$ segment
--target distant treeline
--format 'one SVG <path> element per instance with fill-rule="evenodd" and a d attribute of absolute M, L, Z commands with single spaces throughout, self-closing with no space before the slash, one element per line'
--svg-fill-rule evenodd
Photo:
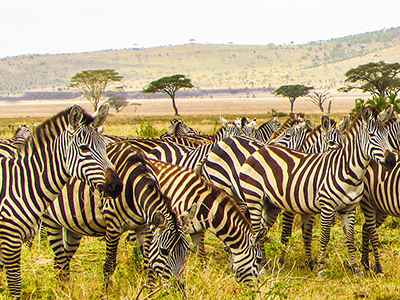
<path fill-rule="evenodd" d="M 228 94 L 234 95 L 237 94 L 245 95 L 252 98 L 256 93 L 263 92 L 272 92 L 275 88 L 240 88 L 238 89 L 211 89 L 181 90 L 177 92 L 177 97 L 189 98 L 192 97 L 198 98 L 207 97 L 216 97 Z M 48 91 L 50 92 L 27 92 L 21 95 L 11 97 L 9 96 L 0 96 L 0 101 L 11 101 L 34 100 L 68 100 L 75 99 L 81 96 L 81 93 L 69 91 L 60 91 L 54 92 Z M 169 99 L 168 95 L 163 93 L 145 94 L 140 91 L 125 91 L 123 92 L 113 93 L 125 97 L 128 99 L 157 99 L 161 98 Z"/>

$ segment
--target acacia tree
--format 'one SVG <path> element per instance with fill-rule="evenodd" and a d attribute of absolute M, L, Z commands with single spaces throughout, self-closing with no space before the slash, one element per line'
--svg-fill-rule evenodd
<path fill-rule="evenodd" d="M 180 74 L 176 74 L 171 76 L 163 77 L 155 81 L 153 81 L 141 92 L 146 93 L 152 93 L 161 92 L 165 93 L 169 95 L 172 101 L 172 105 L 176 116 L 179 116 L 178 110 L 176 106 L 175 100 L 176 92 L 182 88 L 186 88 L 190 89 L 194 87 L 191 82 L 190 78 L 188 78 L 184 75 Z"/>
<path fill-rule="evenodd" d="M 359 89 L 365 92 L 369 92 L 373 97 L 380 98 L 385 98 L 392 94 L 397 95 L 400 89 L 400 78 L 396 76 L 400 73 L 400 63 L 385 64 L 384 60 L 376 63 L 372 62 L 365 64 L 349 70 L 345 74 L 346 77 L 345 82 L 350 84 L 337 90 L 341 92 L 348 92 L 354 89 Z"/>
<path fill-rule="evenodd" d="M 293 109 L 294 103 L 298 97 L 304 96 L 308 95 L 309 91 L 310 90 L 314 88 L 312 87 L 308 87 L 303 85 L 298 84 L 294 85 L 285 85 L 281 86 L 273 92 L 276 96 L 288 97 L 291 105 L 290 110 L 293 113 Z"/>
<path fill-rule="evenodd" d="M 112 69 L 103 69 L 101 70 L 89 70 L 78 73 L 71 78 L 69 86 L 70 88 L 74 88 L 81 92 L 84 98 L 88 100 L 92 105 L 95 111 L 96 111 L 100 102 L 104 97 L 105 92 L 116 91 L 122 91 L 124 86 L 116 84 L 121 83 L 123 76 L 120 76 L 118 72 Z"/>
<path fill-rule="evenodd" d="M 316 91 L 312 91 L 307 95 L 311 98 L 304 100 L 310 101 L 316 105 L 320 108 L 321 112 L 324 112 L 323 104 L 328 100 L 329 100 L 328 109 L 328 113 L 330 113 L 331 102 L 333 97 L 330 94 L 329 96 L 330 93 L 326 91 L 320 92 Z"/>

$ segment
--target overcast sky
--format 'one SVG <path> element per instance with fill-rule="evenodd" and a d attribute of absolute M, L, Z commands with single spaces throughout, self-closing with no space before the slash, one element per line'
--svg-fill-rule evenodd
<path fill-rule="evenodd" d="M 172 44 L 177 45 L 188 43 L 192 38 L 198 43 L 226 44 L 231 42 L 235 44 L 265 45 L 271 43 L 279 44 L 290 43 L 300 44 L 320 40 L 324 40 L 400 26 L 400 0 L 394 0 L 251 0 L 82 0 L 0 0 L 0 58 L 22 54 L 71 53 L 110 49 L 119 49 L 137 47 L 152 47 Z"/>

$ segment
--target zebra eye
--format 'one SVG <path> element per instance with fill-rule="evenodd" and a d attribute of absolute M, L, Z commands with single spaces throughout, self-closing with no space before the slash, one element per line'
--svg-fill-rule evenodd
<path fill-rule="evenodd" d="M 169 255 L 169 250 L 165 248 L 161 248 L 160 250 L 162 255 L 167 256 Z"/>
<path fill-rule="evenodd" d="M 85 153 L 90 152 L 89 148 L 85 145 L 80 145 L 79 147 L 81 151 Z"/>

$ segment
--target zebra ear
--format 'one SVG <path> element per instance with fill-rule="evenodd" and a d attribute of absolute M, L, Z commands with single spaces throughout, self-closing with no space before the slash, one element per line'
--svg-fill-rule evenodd
<path fill-rule="evenodd" d="M 94 119 L 93 123 L 92 121 L 92 126 L 95 128 L 99 127 L 103 125 L 108 115 L 109 109 L 109 104 L 106 103 L 101 106 L 100 107 L 92 116 Z"/>
<path fill-rule="evenodd" d="M 97 132 L 101 134 L 103 133 L 105 129 L 105 125 L 101 126 L 97 128 Z"/>
<path fill-rule="evenodd" d="M 327 116 L 329 115 L 324 114 L 321 119 L 321 126 L 324 131 L 328 131 L 329 130 L 331 126 L 329 117 Z"/>
<path fill-rule="evenodd" d="M 83 110 L 80 106 L 75 104 L 71 108 L 68 117 L 69 125 L 69 129 L 74 130 L 80 125 L 83 117 Z"/>
<path fill-rule="evenodd" d="M 152 224 L 156 227 L 162 229 L 166 228 L 165 227 L 165 217 L 161 212 L 157 211 L 154 215 L 153 217 Z"/>
<path fill-rule="evenodd" d="M 368 105 L 367 105 L 363 107 L 361 116 L 363 123 L 367 124 L 373 117 L 373 113 L 372 108 Z"/>
<path fill-rule="evenodd" d="M 195 215 L 197 210 L 197 204 L 195 203 L 193 203 L 191 207 L 180 215 L 179 217 L 182 227 L 182 228 L 185 232 L 187 230 Z"/>
<path fill-rule="evenodd" d="M 393 114 L 393 106 L 391 103 L 387 108 L 380 113 L 379 112 L 378 118 L 383 122 L 385 122 L 391 118 Z"/>
<path fill-rule="evenodd" d="M 266 235 L 268 231 L 268 228 L 266 227 L 264 227 L 260 229 L 254 237 L 253 240 L 254 243 L 257 243 L 261 241 Z"/>
<path fill-rule="evenodd" d="M 346 115 L 343 119 L 338 125 L 339 130 L 342 132 L 344 132 L 348 130 L 350 122 L 350 115 Z"/>

